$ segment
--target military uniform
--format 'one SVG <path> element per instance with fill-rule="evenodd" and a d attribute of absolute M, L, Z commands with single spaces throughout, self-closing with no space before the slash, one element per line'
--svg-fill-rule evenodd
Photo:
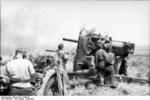
<path fill-rule="evenodd" d="M 100 80 L 100 85 L 103 85 L 104 76 L 105 66 L 106 53 L 103 49 L 99 49 L 96 53 L 96 66 L 98 74 L 98 78 L 100 79 L 99 82 Z"/>
<path fill-rule="evenodd" d="M 59 77 L 58 80 L 63 80 L 61 81 L 58 82 L 60 87 L 62 88 L 60 89 L 60 91 L 61 89 L 60 94 L 67 95 L 66 85 L 67 79 L 68 81 L 68 76 L 66 70 L 67 57 L 64 51 L 63 50 L 63 44 L 59 44 L 58 47 L 58 52 L 56 52 L 55 60 L 57 65 L 59 66 L 56 66 L 60 69 L 58 70 L 64 74 L 62 76 L 58 74 Z"/>
<path fill-rule="evenodd" d="M 115 57 L 113 53 L 111 52 L 107 52 L 106 55 L 106 62 L 105 75 L 105 79 L 104 77 L 105 81 L 104 79 L 105 84 L 114 84 L 114 67 Z"/>
<path fill-rule="evenodd" d="M 127 76 L 127 71 L 128 65 L 127 60 L 128 62 L 128 57 L 124 57 L 123 59 L 122 57 L 122 61 L 120 66 L 119 73 L 120 75 L 124 74 L 123 75 Z"/>
<path fill-rule="evenodd" d="M 30 82 L 30 80 L 35 73 L 35 71 L 32 64 L 29 60 L 21 58 L 17 58 L 16 56 L 16 59 L 14 59 L 11 61 L 7 63 L 6 68 L 7 76 L 10 78 L 11 82 L 11 86 L 10 90 L 9 95 L 24 95 L 28 96 L 30 95 L 34 95 L 32 88 L 32 86 Z M 23 57 L 23 54 L 22 55 Z"/>
<path fill-rule="evenodd" d="M 126 76 L 127 76 L 127 72 L 128 64 L 129 55 L 131 52 L 132 51 L 133 53 L 133 49 L 127 44 L 124 44 L 124 49 L 123 47 L 124 51 L 124 54 L 122 55 L 121 64 L 119 71 L 119 74 L 122 75 L 122 74 Z"/>
<path fill-rule="evenodd" d="M 58 58 L 60 63 L 63 65 L 65 71 L 66 69 L 67 58 L 63 50 L 59 50 L 57 54 L 58 54 Z"/>

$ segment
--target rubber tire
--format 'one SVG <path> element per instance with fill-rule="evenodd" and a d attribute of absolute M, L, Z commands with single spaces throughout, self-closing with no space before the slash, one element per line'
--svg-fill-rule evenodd
<path fill-rule="evenodd" d="M 53 92 L 52 87 L 53 89 L 55 85 L 56 88 L 57 86 L 56 76 L 52 76 L 48 81 L 45 87 L 44 94 L 44 96 L 55 96 L 55 94 L 53 94 L 53 93 L 52 90 Z M 49 90 L 51 91 L 51 94 L 48 94 Z M 59 91 L 54 91 L 56 92 L 60 93 L 59 92 Z M 57 89 L 55 88 L 55 90 L 58 90 L 58 87 Z M 51 88 L 52 89 L 50 89 L 50 88 Z"/>

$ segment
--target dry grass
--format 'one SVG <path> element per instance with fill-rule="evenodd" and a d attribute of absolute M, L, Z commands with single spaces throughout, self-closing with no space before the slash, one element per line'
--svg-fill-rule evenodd
<path fill-rule="evenodd" d="M 150 95 L 150 88 L 148 84 L 137 84 L 129 83 L 131 84 L 123 83 L 118 83 L 118 87 L 115 89 L 114 89 L 107 87 L 98 86 L 95 84 L 90 82 L 90 80 L 84 79 L 73 79 L 75 80 L 70 80 L 68 84 L 68 95 L 75 96 L 81 96 L 79 95 L 86 96 L 92 95 L 107 96 L 120 96 L 124 95 L 131 96 L 137 96 Z M 134 77 L 148 79 L 148 77 L 150 76 L 149 69 L 150 71 L 150 67 L 149 56 L 148 55 L 142 56 L 144 55 L 140 55 L 136 56 L 136 55 L 129 60 L 128 65 L 129 65 L 128 70 L 128 75 L 132 77 Z M 70 60 L 67 65 L 67 70 L 71 71 L 72 69 L 72 63 Z"/>
<path fill-rule="evenodd" d="M 68 89 L 67 87 L 68 93 L 68 95 L 74 96 L 78 96 L 83 95 L 81 96 L 88 95 L 102 95 L 106 96 L 114 95 L 112 96 L 119 95 L 137 95 L 135 96 L 142 95 L 150 95 L 150 91 L 149 86 L 148 84 L 135 84 L 129 83 L 131 84 L 123 83 L 118 83 L 118 88 L 114 89 L 107 87 L 97 86 L 96 84 L 92 83 L 91 84 L 91 80 L 83 79 L 72 79 L 74 80 L 69 80 L 68 85 Z M 150 75 L 149 68 L 150 70 L 150 60 L 149 55 L 134 55 L 129 61 L 128 75 L 132 77 L 144 78 L 147 79 Z M 67 69 L 68 71 L 72 71 L 73 69 L 73 59 L 71 55 L 70 58 L 70 59 L 67 64 Z M 6 61 L 3 62 L 6 62 L 11 59 L 12 59 L 12 57 L 7 55 L 3 56 Z"/>
<path fill-rule="evenodd" d="M 114 89 L 107 87 L 101 86 L 97 86 L 97 85 L 90 82 L 88 81 L 90 80 L 78 79 L 76 80 L 70 80 L 68 84 L 68 95 L 73 96 L 88 96 L 90 95 L 95 96 L 93 95 L 98 96 L 120 96 L 124 95 L 125 97 L 125 95 L 130 96 L 136 96 L 134 95 L 139 96 L 150 95 L 149 88 L 148 84 L 141 85 L 139 84 L 132 84 L 122 83 L 118 83 L 118 87 L 115 89 Z"/>
<path fill-rule="evenodd" d="M 136 55 L 132 57 L 129 61 L 128 75 L 134 77 L 143 78 L 147 79 L 150 75 L 149 70 L 150 72 L 150 65 L 149 56 L 136 56 Z"/>

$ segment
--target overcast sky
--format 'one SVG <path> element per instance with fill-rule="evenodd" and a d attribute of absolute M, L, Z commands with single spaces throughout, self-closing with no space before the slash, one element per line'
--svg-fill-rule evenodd
<path fill-rule="evenodd" d="M 109 33 L 114 40 L 129 41 L 134 43 L 137 45 L 149 45 L 150 31 L 149 26 L 150 28 L 150 1 L 106 1 L 108 2 L 100 1 L 49 1 L 47 0 L 43 1 L 39 1 L 34 0 L 30 1 L 16 1 L 18 0 L 12 1 L 2 0 L 1 7 L 1 37 L 2 41 L 1 42 L 2 46 L 9 47 L 31 47 L 50 46 L 54 46 L 62 42 L 62 37 L 66 37 L 74 39 L 78 39 L 79 32 L 81 27 L 85 27 L 88 29 L 92 28 L 96 28 L 96 31 L 102 33 Z M 70 46 L 75 46 L 71 43 L 64 42 L 65 45 Z"/>

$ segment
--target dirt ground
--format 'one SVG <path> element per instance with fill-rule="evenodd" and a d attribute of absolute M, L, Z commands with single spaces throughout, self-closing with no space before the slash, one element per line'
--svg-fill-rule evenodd
<path fill-rule="evenodd" d="M 79 78 L 77 79 L 73 79 L 69 80 L 69 81 L 67 85 L 67 92 L 69 96 L 111 96 L 109 95 L 113 96 L 132 95 L 137 96 L 150 95 L 150 87 L 148 84 L 144 84 L 136 83 L 138 84 L 133 83 L 127 84 L 129 83 L 122 83 L 116 82 L 118 83 L 118 87 L 117 88 L 113 88 L 101 86 L 98 86 L 89 79 L 83 79 Z M 129 65 L 128 70 L 128 76 L 147 79 L 150 75 L 150 56 L 149 54 L 143 55 L 139 52 L 137 53 L 141 55 L 137 55 L 137 54 L 131 57 L 128 64 Z M 69 72 L 73 71 L 73 57 L 70 57 L 70 59 L 67 64 L 67 71 Z M 9 56 L 4 56 L 5 59 L 10 58 Z"/>
<path fill-rule="evenodd" d="M 127 84 L 129 83 L 125 83 L 115 82 L 119 85 L 118 86 L 117 88 L 113 88 L 101 86 L 98 86 L 94 83 L 90 81 L 92 80 L 77 78 L 79 79 L 75 79 L 69 80 L 67 89 L 68 91 L 68 95 L 73 96 L 95 96 L 123 96 L 121 95 L 137 96 L 150 95 L 150 86 L 147 84 L 133 83 Z M 149 56 L 145 56 L 141 55 L 140 56 L 134 55 L 129 61 L 128 66 L 129 64 L 128 71 L 128 75 L 132 77 L 148 79 L 150 66 L 149 61 Z M 67 64 L 67 69 L 68 71 L 72 71 L 72 61 L 70 60 Z"/>
<path fill-rule="evenodd" d="M 102 86 L 98 86 L 95 84 L 89 82 L 89 80 L 79 79 L 77 80 L 70 80 L 68 84 L 68 88 L 67 89 L 68 95 L 73 96 L 120 96 L 124 95 L 123 96 L 127 95 L 132 96 L 137 96 L 150 95 L 149 87 L 148 84 L 136 84 L 130 83 L 132 84 L 122 83 L 118 83 L 118 87 L 114 89 L 115 88 L 106 87 Z"/>

